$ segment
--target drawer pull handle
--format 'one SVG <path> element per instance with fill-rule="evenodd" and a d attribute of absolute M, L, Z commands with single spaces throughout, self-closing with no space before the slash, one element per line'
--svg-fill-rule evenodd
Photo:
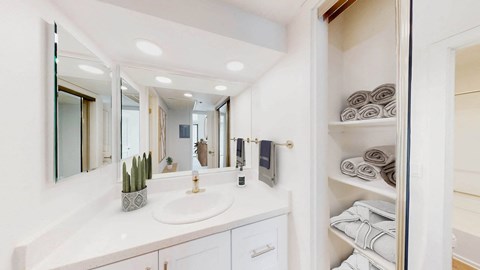
<path fill-rule="evenodd" d="M 164 263 L 164 267 L 163 268 L 164 270 L 168 270 L 168 263 L 166 260 Z"/>
<path fill-rule="evenodd" d="M 265 245 L 267 246 L 263 249 L 259 251 L 255 250 L 252 251 L 252 253 L 251 258 L 255 258 L 262 255 L 272 251 L 275 250 L 275 247 L 269 245 Z"/>
<path fill-rule="evenodd" d="M 151 270 L 151 267 L 146 267 L 145 270 Z"/>

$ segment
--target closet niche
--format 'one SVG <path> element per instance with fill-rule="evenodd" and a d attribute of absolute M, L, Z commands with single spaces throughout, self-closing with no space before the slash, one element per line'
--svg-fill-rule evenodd
<path fill-rule="evenodd" d="M 346 264 L 341 263 L 348 259 L 349 264 L 357 263 L 369 266 L 361 269 L 396 269 L 396 256 L 397 242 L 395 226 L 396 222 L 396 192 L 395 183 L 388 184 L 380 175 L 380 170 L 387 164 L 379 164 L 375 167 L 377 176 L 374 180 L 369 181 L 358 177 L 355 173 L 348 175 L 341 171 L 341 162 L 347 159 L 359 157 L 358 162 L 365 162 L 364 155 L 367 150 L 379 146 L 391 146 L 393 154 L 388 162 L 395 169 L 397 130 L 397 119 L 394 110 L 387 114 L 384 108 L 388 103 L 392 106 L 396 105 L 396 95 L 388 102 L 364 101 L 373 105 L 371 114 L 363 110 L 365 104 L 357 106 L 350 121 L 341 118 L 342 111 L 352 105 L 347 102 L 352 94 L 358 91 L 372 91 L 380 87 L 397 87 L 397 29 L 396 4 L 395 0 L 359 0 L 357 1 L 340 1 L 328 8 L 323 7 L 326 12 L 319 14 L 328 26 L 328 119 L 329 123 L 328 150 L 328 178 L 331 225 L 329 231 L 330 269 L 352 269 Z M 368 211 L 368 215 L 354 214 L 359 220 L 352 222 L 348 211 Z M 373 164 L 367 161 L 367 166 Z"/>

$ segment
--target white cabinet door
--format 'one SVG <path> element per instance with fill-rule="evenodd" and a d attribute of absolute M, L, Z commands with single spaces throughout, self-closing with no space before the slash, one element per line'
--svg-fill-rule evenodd
<path fill-rule="evenodd" d="M 159 252 L 159 264 L 160 270 L 231 270 L 231 264 L 230 231 L 225 232 L 202 238 L 161 250 Z"/>
<path fill-rule="evenodd" d="M 125 260 L 108 265 L 97 268 L 95 270 L 158 270 L 158 251 L 150 253 Z"/>
<path fill-rule="evenodd" d="M 284 215 L 278 217 L 266 220 L 242 227 L 232 230 L 232 270 L 288 270 L 287 247 L 287 217 Z"/>

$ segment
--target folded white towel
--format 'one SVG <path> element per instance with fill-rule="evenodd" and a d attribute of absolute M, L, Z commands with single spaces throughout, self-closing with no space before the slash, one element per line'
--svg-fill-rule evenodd
<path fill-rule="evenodd" d="M 364 180 L 371 181 L 376 180 L 380 180 L 381 178 L 381 168 L 377 166 L 364 162 L 360 162 L 362 163 L 358 164 L 356 172 L 357 176 L 358 177 Z"/>
<path fill-rule="evenodd" d="M 372 104 L 368 104 L 359 109 L 358 114 L 358 119 L 361 120 L 366 120 L 371 119 L 382 118 L 384 109 L 382 105 Z"/>
<path fill-rule="evenodd" d="M 391 117 L 395 117 L 396 115 L 396 101 L 393 101 L 385 105 L 383 115 L 387 118 Z"/>
<path fill-rule="evenodd" d="M 357 108 L 357 109 L 371 102 L 371 91 L 361 90 L 362 91 L 358 91 L 349 96 L 347 100 L 348 106 L 353 108 Z"/>
<path fill-rule="evenodd" d="M 363 161 L 363 157 L 357 157 L 353 158 L 350 158 L 345 160 L 341 162 L 340 169 L 343 174 L 354 177 L 354 176 L 358 175 L 356 173 L 358 164 L 362 163 Z"/>
<path fill-rule="evenodd" d="M 395 146 L 391 145 L 388 145 L 384 146 L 379 146 L 373 147 L 367 150 L 364 155 L 363 157 L 365 161 L 366 162 L 373 165 L 381 167 L 385 166 L 395 160 Z"/>
<path fill-rule="evenodd" d="M 351 121 L 358 120 L 359 116 L 358 115 L 358 110 L 354 108 L 350 107 L 348 107 L 342 111 L 341 116 L 341 121 L 343 122 L 347 121 Z"/>
<path fill-rule="evenodd" d="M 342 263 L 339 267 L 331 269 L 334 270 L 380 270 L 380 268 L 379 268 L 366 257 L 361 254 L 356 250 L 354 250 L 354 252 L 344 261 Z"/>
<path fill-rule="evenodd" d="M 393 203 L 376 200 L 355 201 L 352 207 L 344 211 L 340 215 L 330 218 L 330 225 L 341 231 L 354 240 L 356 246 L 362 249 L 370 249 L 391 262 L 395 262 L 396 240 L 395 206 Z"/>
<path fill-rule="evenodd" d="M 387 83 L 388 84 L 383 84 L 374 89 L 371 93 L 371 99 L 372 103 L 377 104 L 383 105 L 395 100 L 396 88 L 395 84 Z"/>

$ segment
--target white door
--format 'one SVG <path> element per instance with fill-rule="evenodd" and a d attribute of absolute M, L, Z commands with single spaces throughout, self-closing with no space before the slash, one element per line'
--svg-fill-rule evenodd
<path fill-rule="evenodd" d="M 159 251 L 159 266 L 160 270 L 229 270 L 231 267 L 231 262 L 230 231 L 228 231 L 188 242 L 168 248 Z"/>
<path fill-rule="evenodd" d="M 150 253 L 129 259 L 94 269 L 99 270 L 154 270 L 158 270 L 158 252 L 156 251 L 151 253 Z"/>

